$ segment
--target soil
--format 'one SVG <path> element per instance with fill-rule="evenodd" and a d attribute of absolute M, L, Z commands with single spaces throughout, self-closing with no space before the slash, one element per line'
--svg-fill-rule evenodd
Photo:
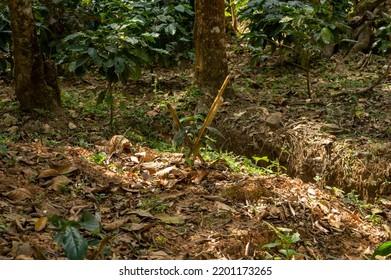
<path fill-rule="evenodd" d="M 56 121 L 56 116 L 46 117 L 38 112 L 35 118 L 21 114 L 13 97 L 12 87 L 2 84 L 0 95 L 1 113 L 0 140 L 6 151 L 0 152 L 0 254 L 2 259 L 66 259 L 63 248 L 55 243 L 52 237 L 59 231 L 47 218 L 57 215 L 66 220 L 78 220 L 84 209 L 93 214 L 102 226 L 92 233 L 80 227 L 81 235 L 91 241 L 86 258 L 91 259 L 368 259 L 381 243 L 391 239 L 390 156 L 390 76 L 367 96 L 344 95 L 333 99 L 329 94 L 342 91 L 348 80 L 357 87 L 349 86 L 354 91 L 366 86 L 377 77 L 375 70 L 383 70 L 384 61 L 380 59 L 369 64 L 366 69 L 357 70 L 347 65 L 341 69 L 319 66 L 312 72 L 314 96 L 309 97 L 305 92 L 305 75 L 290 65 L 271 59 L 253 68 L 248 67 L 250 57 L 245 54 L 230 53 L 233 95 L 226 97 L 215 122 L 226 138 L 220 141 L 223 147 L 242 155 L 261 157 L 268 156 L 269 175 L 257 175 L 233 169 L 230 162 L 224 158 L 188 166 L 182 153 L 160 151 L 152 147 L 156 138 L 170 140 L 176 131 L 164 105 L 168 102 L 176 107 L 180 116 L 192 115 L 198 93 L 192 89 L 191 67 L 160 69 L 145 75 L 141 81 L 117 88 L 117 92 L 128 93 L 127 98 L 118 97 L 114 132 L 107 127 L 108 113 L 90 101 L 92 95 L 97 96 L 104 88 L 104 82 L 94 77 L 86 77 L 82 80 L 68 79 L 62 83 L 64 107 L 68 118 L 66 123 Z M 284 166 L 290 176 L 284 175 Z M 239 169 L 244 163 L 238 160 Z M 372 198 L 369 203 L 362 198 Z"/>

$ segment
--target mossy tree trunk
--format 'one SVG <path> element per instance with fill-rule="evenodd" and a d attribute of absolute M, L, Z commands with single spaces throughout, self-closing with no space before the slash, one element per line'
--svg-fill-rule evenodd
<path fill-rule="evenodd" d="M 55 65 L 48 61 L 43 61 L 43 56 L 40 49 L 36 33 L 35 22 L 33 14 L 32 4 L 33 0 L 8 0 L 8 5 L 10 13 L 12 32 L 13 47 L 15 90 L 16 96 L 20 104 L 21 111 L 32 112 L 36 109 L 41 109 L 53 112 L 62 112 L 61 108 L 60 91 L 57 82 L 57 75 Z"/>
<path fill-rule="evenodd" d="M 200 102 L 205 106 L 211 105 L 216 94 L 227 76 L 228 71 L 226 51 L 225 9 L 225 0 L 195 0 L 195 24 L 194 31 L 195 53 L 195 77 L 196 83 L 200 88 L 204 98 L 199 102 L 198 107 L 200 107 Z"/>

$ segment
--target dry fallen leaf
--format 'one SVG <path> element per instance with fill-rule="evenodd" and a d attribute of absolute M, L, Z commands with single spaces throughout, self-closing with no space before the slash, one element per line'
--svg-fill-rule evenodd
<path fill-rule="evenodd" d="M 116 220 L 108 224 L 104 224 L 103 227 L 104 230 L 109 231 L 113 231 L 119 228 L 125 224 L 128 220 L 128 218 L 123 219 L 117 220 Z"/>
<path fill-rule="evenodd" d="M 48 218 L 46 216 L 42 216 L 44 217 L 41 217 L 36 221 L 35 226 L 35 231 L 38 232 L 43 230 L 46 226 L 48 222 Z"/>
<path fill-rule="evenodd" d="M 132 147 L 132 145 L 130 141 L 125 137 L 121 135 L 114 135 L 110 140 L 108 143 L 109 153 L 109 157 L 113 156 L 113 154 L 119 154 L 123 152 L 125 150 L 131 151 Z"/>
<path fill-rule="evenodd" d="M 42 178 L 53 177 L 57 176 L 62 175 L 68 174 L 77 170 L 78 170 L 78 167 L 69 162 L 67 162 L 60 165 L 52 165 L 51 168 L 39 172 L 38 178 Z"/>
<path fill-rule="evenodd" d="M 33 196 L 33 194 L 28 190 L 24 188 L 19 188 L 5 194 L 6 196 L 12 200 L 17 201 L 26 200 L 24 199 L 32 198 Z"/>
<path fill-rule="evenodd" d="M 166 252 L 162 251 L 153 251 L 155 252 L 150 252 L 148 253 L 149 259 L 154 260 L 165 260 L 170 259 L 170 257 Z"/>
<path fill-rule="evenodd" d="M 54 178 L 53 178 L 52 182 L 50 186 L 50 189 L 57 190 L 55 191 L 60 191 L 66 186 L 70 183 L 72 182 L 69 178 L 63 175 L 61 175 Z"/>
<path fill-rule="evenodd" d="M 168 167 L 167 167 L 161 170 L 157 171 L 155 175 L 158 177 L 163 178 L 167 178 L 170 173 L 171 172 L 178 167 L 174 166 L 170 166 Z"/>
<path fill-rule="evenodd" d="M 72 130 L 77 128 L 77 127 L 73 122 L 69 122 L 68 125 L 69 129 L 71 129 Z"/>
<path fill-rule="evenodd" d="M 170 224 L 182 224 L 186 221 L 181 217 L 175 216 L 171 216 L 167 214 L 163 213 L 159 213 L 155 215 L 154 214 L 154 218 L 158 219 L 165 223 Z"/>

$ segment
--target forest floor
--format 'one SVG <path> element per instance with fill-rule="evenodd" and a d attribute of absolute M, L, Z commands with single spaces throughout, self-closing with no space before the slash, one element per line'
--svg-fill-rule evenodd
<path fill-rule="evenodd" d="M 272 152 L 266 153 L 268 164 L 259 167 L 241 155 L 230 152 L 202 151 L 206 163 L 197 162 L 190 168 L 182 153 L 174 150 L 170 141 L 176 131 L 166 107 L 168 102 L 176 108 L 180 117 L 193 115 L 199 92 L 191 85 L 191 67 L 183 66 L 146 73 L 140 81 L 116 88 L 116 106 L 113 131 L 108 127 L 109 113 L 107 103 L 95 104 L 96 97 L 103 96 L 105 85 L 103 81 L 93 76 L 63 81 L 63 98 L 66 121 L 58 116 L 47 118 L 44 112 L 38 112 L 35 118 L 19 113 L 12 92 L 12 87 L 2 84 L 0 94 L 0 142 L 7 150 L 0 153 L 0 259 L 65 259 L 64 251 L 52 238 L 59 230 L 47 218 L 57 215 L 65 220 L 77 221 L 84 210 L 93 214 L 101 226 L 92 233 L 82 228 L 77 229 L 90 242 L 86 258 L 93 259 L 369 259 L 378 245 L 391 239 L 391 199 L 385 190 L 369 202 L 362 199 L 356 191 L 328 184 L 319 176 L 312 181 L 285 175 L 284 160 L 276 161 Z M 226 125 L 221 129 L 225 135 L 255 135 L 264 128 L 256 126 L 263 122 L 274 130 L 262 132 L 271 136 L 281 128 L 305 123 L 314 126 L 314 121 L 328 119 L 328 128 L 334 132 L 325 139 L 351 138 L 363 148 L 371 151 L 376 143 L 376 153 L 372 153 L 373 158 L 382 155 L 386 160 L 390 158 L 390 130 L 390 79 L 389 75 L 368 97 L 344 93 L 334 104 L 327 95 L 347 89 L 353 92 L 368 86 L 384 71 L 385 59 L 376 58 L 363 69 L 357 70 L 358 59 L 336 71 L 331 65 L 319 65 L 313 70 L 312 87 L 316 97 L 306 95 L 305 75 L 290 65 L 280 62 L 264 63 L 250 69 L 248 56 L 231 53 L 232 83 L 235 95 L 223 103 L 218 119 L 230 124 L 228 132 Z M 242 142 L 229 139 L 228 149 L 250 156 L 263 157 L 258 148 L 241 150 Z"/>

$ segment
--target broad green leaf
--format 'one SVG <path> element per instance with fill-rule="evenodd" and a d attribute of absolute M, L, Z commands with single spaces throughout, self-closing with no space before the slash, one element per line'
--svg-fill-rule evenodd
<path fill-rule="evenodd" d="M 382 244 L 376 248 L 371 258 L 372 259 L 376 259 L 376 257 L 377 255 L 385 257 L 391 254 L 391 241 L 389 241 Z"/>
<path fill-rule="evenodd" d="M 266 244 L 261 247 L 265 248 L 269 248 L 268 249 L 276 247 L 281 245 L 281 241 L 279 240 L 274 241 L 276 242 Z"/>
<path fill-rule="evenodd" d="M 79 37 L 83 37 L 86 35 L 82 32 L 78 32 L 74 33 L 65 37 L 63 40 L 64 42 L 68 42 L 67 41 L 75 39 Z"/>
<path fill-rule="evenodd" d="M 83 260 L 86 255 L 88 247 L 88 245 L 86 241 L 81 235 L 78 230 L 78 229 L 72 226 L 66 226 L 64 234 L 63 232 L 62 244 L 66 255 L 69 259 L 74 260 Z"/>
<path fill-rule="evenodd" d="M 67 49 L 70 51 L 74 52 L 78 52 L 85 51 L 86 47 L 83 45 L 70 45 L 72 46 L 68 46 Z"/>
<path fill-rule="evenodd" d="M 124 37 L 123 39 L 127 42 L 133 44 L 133 45 L 138 43 L 140 41 L 134 37 Z"/>
<path fill-rule="evenodd" d="M 83 211 L 80 218 L 79 223 L 80 226 L 89 231 L 95 231 L 98 227 L 99 229 L 99 223 L 94 215 L 87 211 Z"/>
<path fill-rule="evenodd" d="M 105 60 L 104 64 L 106 68 L 110 68 L 114 66 L 114 60 L 112 59 L 110 59 L 106 61 Z"/>
<path fill-rule="evenodd" d="M 164 29 L 166 33 L 171 35 L 175 35 L 177 28 L 176 30 L 176 25 L 174 23 L 170 23 L 167 27 L 164 28 L 166 29 Z"/>
<path fill-rule="evenodd" d="M 289 259 L 293 256 L 298 254 L 295 250 L 289 249 L 280 249 L 279 252 L 283 254 Z"/>
<path fill-rule="evenodd" d="M 300 241 L 300 234 L 298 232 L 294 233 L 291 237 L 291 241 L 292 243 L 296 243 L 296 242 Z"/>
<path fill-rule="evenodd" d="M 292 21 L 294 18 L 287 16 L 284 17 L 278 22 L 283 23 L 284 23 Z"/>
<path fill-rule="evenodd" d="M 118 47 L 115 45 L 108 45 L 104 47 L 106 48 L 105 49 L 109 52 L 113 53 L 117 53 L 118 51 Z"/>
<path fill-rule="evenodd" d="M 97 52 L 95 48 L 89 48 L 87 52 L 89 56 L 93 59 L 96 59 L 97 55 Z"/>
<path fill-rule="evenodd" d="M 123 58 L 119 57 L 115 57 L 114 60 L 115 71 L 117 74 L 118 75 L 124 72 L 125 66 L 125 62 Z"/>
<path fill-rule="evenodd" d="M 77 65 L 76 61 L 74 61 L 70 63 L 68 67 L 68 71 L 72 73 L 75 72 L 75 71 L 77 67 Z"/>
<path fill-rule="evenodd" d="M 333 39 L 333 35 L 331 31 L 328 27 L 323 27 L 325 28 L 322 28 L 321 32 L 320 32 L 322 40 L 325 44 L 330 44 L 332 43 L 334 38 Z"/>
<path fill-rule="evenodd" d="M 185 7 L 182 5 L 178 5 L 174 7 L 175 10 L 181 12 L 185 12 Z"/>

